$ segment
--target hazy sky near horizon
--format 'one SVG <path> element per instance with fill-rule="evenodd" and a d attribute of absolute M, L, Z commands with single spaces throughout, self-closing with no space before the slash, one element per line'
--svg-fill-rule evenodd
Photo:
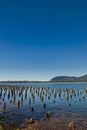
<path fill-rule="evenodd" d="M 56 0 L 2 0 L 4 1 L 0 1 L 0 80 L 49 80 L 55 76 L 64 75 L 71 75 L 78 76 L 82 75 L 87 74 L 87 1 L 85 0 L 60 0 L 62 1 Z"/>

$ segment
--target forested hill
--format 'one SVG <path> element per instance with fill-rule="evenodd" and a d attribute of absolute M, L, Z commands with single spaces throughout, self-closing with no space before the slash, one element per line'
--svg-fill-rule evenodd
<path fill-rule="evenodd" d="M 70 76 L 57 76 L 51 79 L 50 81 L 53 82 L 87 82 L 87 75 L 85 75 L 80 77 Z"/>

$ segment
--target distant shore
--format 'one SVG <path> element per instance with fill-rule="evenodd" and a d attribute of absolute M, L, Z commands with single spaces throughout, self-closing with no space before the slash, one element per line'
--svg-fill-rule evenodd
<path fill-rule="evenodd" d="M 45 80 L 41 81 L 37 80 L 36 81 L 26 80 L 11 80 L 3 81 L 5 80 L 1 81 L 0 82 L 1 83 L 87 83 L 87 75 L 84 75 L 79 77 L 73 76 L 57 76 L 47 81 Z"/>
<path fill-rule="evenodd" d="M 87 81 L 81 81 L 83 82 L 79 81 L 0 81 L 0 83 L 46 83 L 51 84 L 49 83 L 56 84 L 62 84 L 75 83 L 83 83 L 81 84 L 86 83 L 87 83 Z"/>

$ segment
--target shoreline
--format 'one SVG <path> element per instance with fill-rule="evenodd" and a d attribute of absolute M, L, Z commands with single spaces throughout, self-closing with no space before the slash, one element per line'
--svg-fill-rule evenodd
<path fill-rule="evenodd" d="M 1 127 L 2 125 L 1 129 L 2 128 L 5 130 L 9 130 L 7 129 L 12 130 L 67 130 L 69 129 L 69 125 L 72 121 L 75 129 L 76 130 L 87 130 L 87 121 L 86 123 L 87 118 L 84 120 L 80 121 L 81 118 L 78 119 L 78 115 L 73 114 L 75 113 L 70 114 L 70 117 L 66 115 L 60 114 L 62 115 L 58 115 L 58 113 L 59 112 L 55 113 L 55 115 L 49 119 L 45 118 L 47 119 L 42 119 L 38 121 L 35 121 L 35 123 L 29 124 L 29 120 L 27 120 L 21 124 L 17 126 L 13 127 L 15 126 L 10 125 L 6 125 L 0 124 Z"/>
<path fill-rule="evenodd" d="M 73 81 L 75 82 L 68 81 L 58 82 L 54 81 L 56 82 L 44 81 L 26 81 L 28 82 L 22 81 L 0 81 L 0 84 L 4 84 L 11 83 L 9 84 L 14 83 L 30 83 L 37 84 L 35 83 L 40 84 L 46 84 L 44 83 L 49 84 L 72 84 L 70 83 L 75 84 L 86 84 L 87 82 L 87 81 L 83 82 L 81 82 L 75 81 L 77 82 Z"/>

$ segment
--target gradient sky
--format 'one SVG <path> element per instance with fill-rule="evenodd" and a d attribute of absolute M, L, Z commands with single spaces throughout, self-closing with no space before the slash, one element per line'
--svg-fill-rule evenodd
<path fill-rule="evenodd" d="M 49 80 L 55 76 L 64 75 L 71 75 L 78 76 L 82 75 L 87 74 L 87 1 L 85 0 L 29 0 L 0 0 L 0 80 Z"/>

